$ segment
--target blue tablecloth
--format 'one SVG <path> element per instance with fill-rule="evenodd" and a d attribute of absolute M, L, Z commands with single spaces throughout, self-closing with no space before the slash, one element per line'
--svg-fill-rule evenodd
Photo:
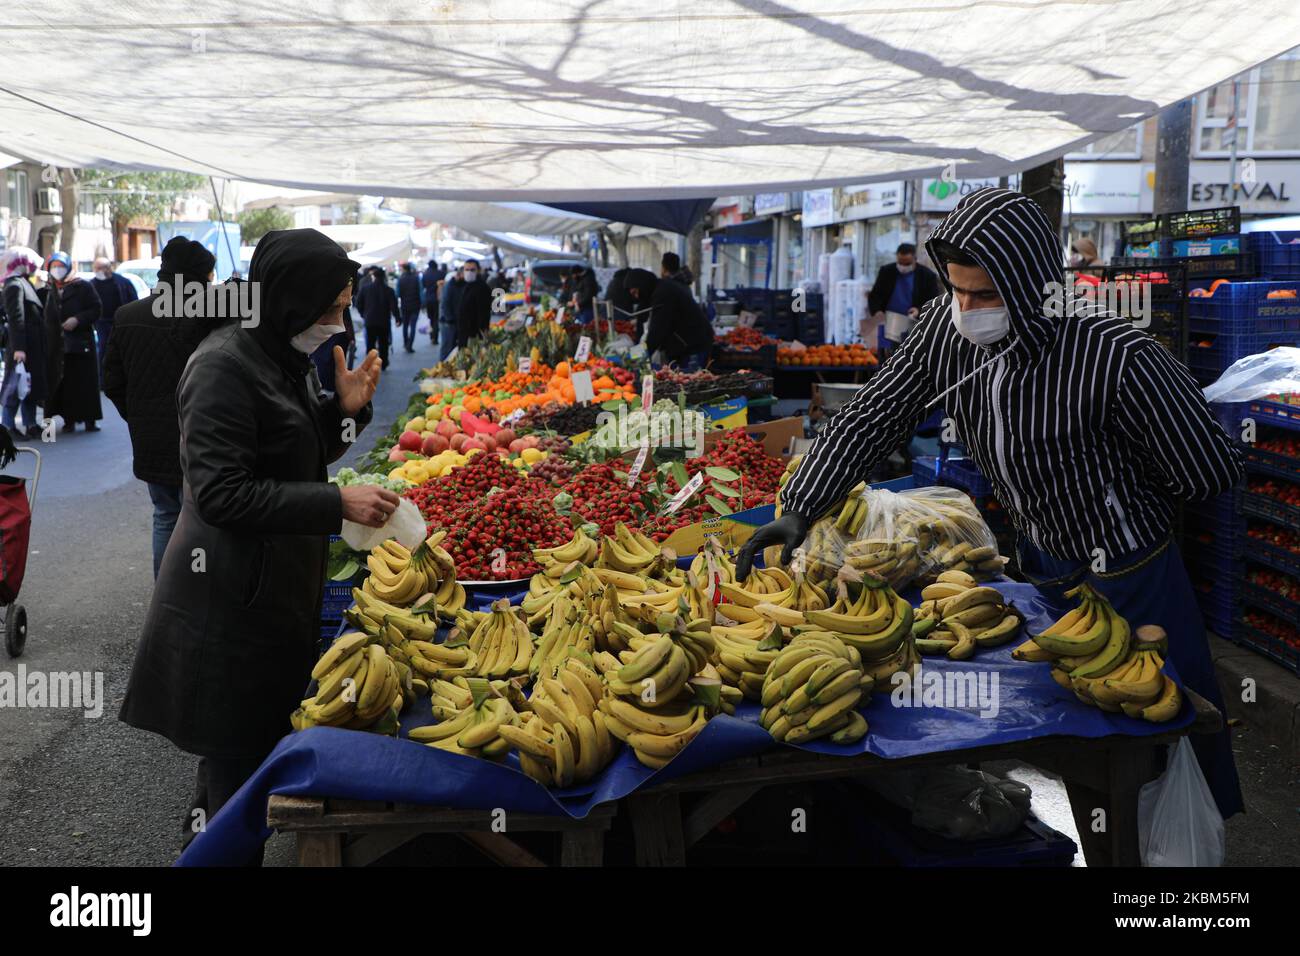
<path fill-rule="evenodd" d="M 271 834 L 265 823 L 268 795 L 275 794 L 402 802 L 428 805 L 584 816 L 597 804 L 621 798 L 644 786 L 787 745 L 775 742 L 758 724 L 759 707 L 746 702 L 734 717 L 718 716 L 666 767 L 656 772 L 641 765 L 626 747 L 598 779 L 567 790 L 546 790 L 521 772 L 513 752 L 502 764 L 453 754 L 406 740 L 332 728 L 316 728 L 286 736 L 249 781 L 212 820 L 181 857 L 178 865 L 220 865 L 244 861 Z M 926 657 L 923 670 L 983 682 L 996 706 L 983 711 L 976 701 L 963 708 L 906 706 L 899 692 L 878 691 L 862 711 L 871 729 L 860 743 L 844 747 L 819 740 L 801 746 L 805 750 L 838 755 L 869 753 L 891 759 L 1007 743 L 1054 734 L 1094 738 L 1117 734 L 1137 736 L 1159 733 L 1190 724 L 1193 717 L 1189 704 L 1173 723 L 1154 724 L 1084 705 L 1051 679 L 1047 663 L 1028 664 L 1011 660 L 1010 653 L 1017 641 L 962 662 Z M 996 585 L 1028 618 L 1031 632 L 1043 629 L 1052 623 L 1033 586 L 1005 581 Z M 428 699 L 420 699 L 402 718 L 403 732 L 432 722 Z"/>

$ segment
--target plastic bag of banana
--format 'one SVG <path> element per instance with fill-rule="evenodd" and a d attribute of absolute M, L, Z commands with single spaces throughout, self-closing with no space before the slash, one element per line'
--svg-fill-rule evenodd
<path fill-rule="evenodd" d="M 998 554 L 996 540 L 967 495 L 957 489 L 933 487 L 897 492 L 860 485 L 851 490 L 844 502 L 812 525 L 805 546 L 808 573 L 816 582 L 830 581 L 843 565 L 882 577 L 898 590 L 918 580 L 930 580 L 946 569 L 961 570 L 982 581 L 998 577 L 1008 561 Z"/>
<path fill-rule="evenodd" d="M 412 551 L 406 549 L 394 539 L 390 539 L 373 549 L 367 557 L 368 574 L 360 587 L 365 593 L 386 605 L 402 608 L 433 601 L 437 606 L 439 615 L 449 618 L 466 605 L 465 588 L 457 582 L 454 561 L 440 543 L 447 533 L 440 530 Z"/>
<path fill-rule="evenodd" d="M 917 610 L 917 621 L 929 621 L 931 629 L 916 640 L 917 649 L 924 655 L 944 655 L 953 660 L 968 660 L 980 648 L 992 648 L 1009 642 L 1017 636 L 1023 623 L 1023 615 L 1012 606 L 1005 604 L 1001 594 L 994 588 L 983 586 L 966 571 L 949 570 L 940 573 L 936 581 L 921 590 L 922 602 Z"/>
<path fill-rule="evenodd" d="M 1129 624 L 1100 593 L 1083 583 L 1065 594 L 1081 598 L 1079 606 L 1011 652 L 1014 659 L 1030 662 L 1051 661 L 1051 677 L 1085 703 L 1107 711 L 1159 723 L 1171 720 L 1181 712 L 1182 694 L 1174 680 L 1163 671 L 1167 639 L 1163 629 L 1155 625 L 1144 625 L 1131 632 Z"/>

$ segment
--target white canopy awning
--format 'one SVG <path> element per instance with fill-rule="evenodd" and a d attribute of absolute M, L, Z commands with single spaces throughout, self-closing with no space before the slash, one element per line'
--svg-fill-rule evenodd
<path fill-rule="evenodd" d="M 605 221 L 595 217 L 561 211 L 539 204 L 524 202 L 494 203 L 490 202 L 396 198 L 386 201 L 387 207 L 413 216 L 418 219 L 461 228 L 480 235 L 489 232 L 513 232 L 535 235 L 560 235 L 585 232 L 599 227 Z"/>
<path fill-rule="evenodd" d="M 675 0 L 648 5 L 642 0 L 488 0 L 434 4 L 404 0 L 186 0 L 107 0 L 57 17 L 43 0 L 7 0 L 0 40 L 0 150 L 45 163 L 185 169 L 288 187 L 393 196 L 550 202 L 702 197 L 937 175 L 946 168 L 962 179 L 1015 171 L 1109 133 L 1288 49 L 1300 39 L 1300 3 L 1291 0 L 1112 0 L 911 0 L 906 4 L 836 0 Z M 497 230 L 547 234 L 565 230 L 504 226 Z"/>

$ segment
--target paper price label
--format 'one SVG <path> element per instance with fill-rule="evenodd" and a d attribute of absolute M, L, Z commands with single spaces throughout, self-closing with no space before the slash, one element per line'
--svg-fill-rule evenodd
<path fill-rule="evenodd" d="M 531 356 L 520 356 L 518 359 L 518 371 L 523 374 L 528 374 L 531 370 Z"/>
<path fill-rule="evenodd" d="M 665 510 L 664 514 L 673 514 L 692 496 L 702 487 L 706 472 L 700 471 L 670 500 Z"/>
<path fill-rule="evenodd" d="M 536 316 L 531 312 L 526 315 L 525 321 L 525 327 L 529 327 L 534 324 Z"/>
<path fill-rule="evenodd" d="M 647 442 L 641 446 L 635 459 L 627 480 L 627 488 L 632 489 L 638 480 L 646 459 L 649 452 L 649 446 Z"/>
<path fill-rule="evenodd" d="M 573 372 L 570 379 L 574 389 L 575 403 L 585 403 L 594 400 L 594 390 L 590 371 Z"/>
<path fill-rule="evenodd" d="M 502 422 L 506 424 L 511 424 L 522 418 L 525 414 L 526 410 L 521 408 L 509 414 L 502 419 Z"/>
<path fill-rule="evenodd" d="M 648 413 L 654 402 L 654 378 L 653 374 L 648 374 L 643 377 L 642 388 L 642 410 Z"/>
<path fill-rule="evenodd" d="M 592 344 L 592 339 L 588 336 L 583 335 L 579 338 L 574 355 L 574 362 L 584 362 L 589 358 Z"/>

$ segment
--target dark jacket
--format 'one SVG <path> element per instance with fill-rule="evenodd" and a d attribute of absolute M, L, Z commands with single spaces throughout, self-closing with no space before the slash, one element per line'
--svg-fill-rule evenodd
<path fill-rule="evenodd" d="M 107 346 L 104 363 L 104 391 L 128 425 L 133 451 L 133 474 L 142 481 L 181 486 L 180 443 L 176 390 L 189 357 L 213 325 L 209 319 L 188 316 L 169 317 L 155 314 L 158 294 L 128 304 L 118 310 Z"/>
<path fill-rule="evenodd" d="M 575 279 L 573 284 L 574 294 L 577 299 L 577 307 L 580 311 L 591 307 L 599 292 L 599 288 L 593 271 L 589 269 Z"/>
<path fill-rule="evenodd" d="M 16 350 L 26 352 L 24 367 L 31 376 L 31 393 L 38 404 L 43 404 L 49 395 L 47 374 L 48 370 L 47 344 L 42 302 L 30 280 L 20 276 L 12 276 L 3 285 L 3 310 L 6 320 L 8 333 L 4 356 L 6 370 L 14 368 L 13 355 Z"/>
<path fill-rule="evenodd" d="M 480 336 L 486 332 L 490 326 L 492 298 L 492 290 L 480 279 L 473 282 L 464 282 L 457 307 L 457 347 L 464 348 L 469 340 Z"/>
<path fill-rule="evenodd" d="M 885 312 L 900 274 L 896 263 L 888 263 L 880 268 L 875 282 L 868 296 L 868 305 L 871 314 Z M 912 306 L 919 310 L 926 303 L 940 294 L 939 280 L 935 272 L 917 262 L 914 274 Z"/>
<path fill-rule="evenodd" d="M 46 343 L 46 384 L 48 395 L 52 400 L 60 394 L 60 385 L 63 379 L 65 354 L 95 353 L 94 325 L 101 315 L 100 302 L 90 283 L 74 276 L 57 289 L 51 283 L 37 292 L 43 306 Z M 76 328 L 69 332 L 62 329 L 62 323 L 70 318 L 76 318 L 78 323 Z M 52 414 L 55 409 L 46 409 Z"/>
<path fill-rule="evenodd" d="M 119 308 L 138 300 L 135 286 L 125 277 L 114 272 L 107 280 L 95 278 L 90 281 L 101 303 L 102 311 L 100 322 L 112 322 Z"/>
<path fill-rule="evenodd" d="M 444 278 L 445 271 L 430 264 L 421 275 L 421 282 L 423 290 L 423 302 L 431 315 L 436 314 L 438 302 L 438 282 Z"/>
<path fill-rule="evenodd" d="M 457 325 L 459 303 L 466 284 L 463 279 L 457 278 L 450 273 L 444 282 L 440 307 L 440 322 L 453 326 Z"/>
<path fill-rule="evenodd" d="M 707 317 L 686 286 L 676 281 L 660 278 L 645 270 L 629 270 L 625 283 L 630 288 L 637 288 L 639 296 L 638 305 L 651 308 L 646 344 L 649 352 L 662 351 L 669 362 L 678 362 L 709 349 L 713 341 L 713 332 Z"/>
<path fill-rule="evenodd" d="M 362 317 L 366 327 L 386 329 L 390 318 L 400 319 L 399 307 L 396 295 L 383 278 L 377 275 L 361 286 L 354 300 L 354 305 Z"/>
<path fill-rule="evenodd" d="M 420 275 L 413 270 L 401 272 L 397 281 L 397 294 L 402 312 L 409 315 L 418 311 L 421 303 L 421 286 Z"/>
<path fill-rule="evenodd" d="M 162 734 L 187 752 L 213 757 L 261 759 L 289 729 L 288 718 L 304 695 L 316 656 L 329 535 L 341 530 L 341 491 L 326 481 L 326 466 L 345 452 L 343 415 L 335 400 L 322 398 L 309 359 L 291 347 L 290 337 L 306 329 L 324 313 L 356 268 L 339 246 L 314 230 L 270 231 L 258 242 L 249 277 L 260 284 L 260 323 L 246 330 L 236 320 L 212 330 L 187 364 L 178 389 L 184 493 L 182 511 L 163 560 L 120 716 L 127 724 Z M 371 419 L 369 405 L 355 417 L 358 431 Z"/>

